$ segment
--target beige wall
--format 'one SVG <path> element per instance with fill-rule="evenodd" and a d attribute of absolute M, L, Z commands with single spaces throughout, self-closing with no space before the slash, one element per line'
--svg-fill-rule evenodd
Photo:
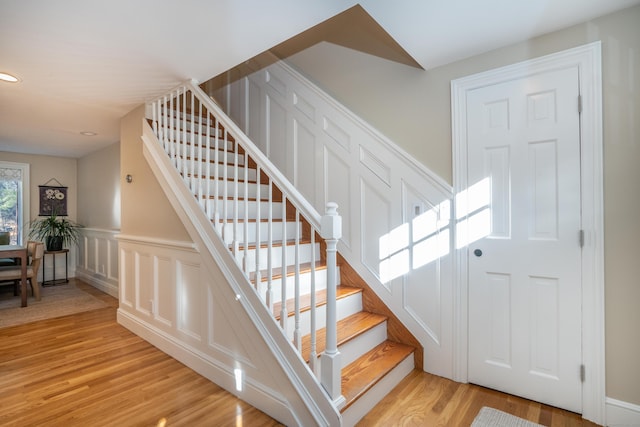
<path fill-rule="evenodd" d="M 38 218 L 39 204 L 39 185 L 58 185 L 55 181 L 47 184 L 53 177 L 63 186 L 68 187 L 67 192 L 67 206 L 69 219 L 73 220 L 77 220 L 77 162 L 76 158 L 70 158 L 24 154 L 9 152 L 0 152 L 0 160 L 4 161 L 25 163 L 30 165 L 30 222 Z"/>
<path fill-rule="evenodd" d="M 9 152 L 0 152 L 0 160 L 4 161 L 24 163 L 29 164 L 30 175 L 29 179 L 30 187 L 30 213 L 29 222 L 38 218 L 39 208 L 39 185 L 59 185 L 54 181 L 48 183 L 53 177 L 63 186 L 67 186 L 67 208 L 68 218 L 77 222 L 77 159 L 71 158 L 26 154 L 22 154 Z M 71 246 L 68 269 L 70 277 L 73 277 L 75 272 L 76 260 L 75 248 Z"/>
<path fill-rule="evenodd" d="M 143 156 L 141 134 L 142 136 L 142 120 L 144 116 L 144 105 L 127 114 L 121 121 L 120 171 L 121 205 L 121 230 L 122 234 L 181 241 L 191 241 L 184 227 L 173 209 Z M 129 173 L 133 178 L 133 183 L 125 183 L 125 177 Z"/>
<path fill-rule="evenodd" d="M 120 143 L 115 143 L 103 149 L 78 159 L 78 221 L 87 227 L 111 230 L 118 230 L 120 226 Z"/>
<path fill-rule="evenodd" d="M 640 209 L 640 166 L 640 5 L 571 28 L 431 70 L 422 71 L 326 43 L 318 45 L 289 58 L 289 62 L 447 181 L 452 181 L 450 80 L 600 40 L 603 52 L 605 221 L 606 329 L 606 352 L 607 396 L 640 405 L 640 311 L 637 306 L 640 301 L 640 262 L 636 260 L 640 231 L 637 220 Z"/>

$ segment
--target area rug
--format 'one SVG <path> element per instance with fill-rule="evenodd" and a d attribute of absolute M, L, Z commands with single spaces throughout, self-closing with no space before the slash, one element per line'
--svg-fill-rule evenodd
<path fill-rule="evenodd" d="M 483 407 L 478 414 L 471 425 L 471 427 L 541 427 L 541 425 L 523 419 L 490 407 Z"/>
<path fill-rule="evenodd" d="M 46 287 L 41 290 L 41 301 L 37 301 L 30 295 L 26 307 L 20 307 L 20 297 L 13 296 L 13 292 L 3 292 L 0 296 L 0 328 L 18 325 L 67 315 L 107 307 L 106 303 L 83 291 L 72 284 L 65 284 L 51 287 Z"/>

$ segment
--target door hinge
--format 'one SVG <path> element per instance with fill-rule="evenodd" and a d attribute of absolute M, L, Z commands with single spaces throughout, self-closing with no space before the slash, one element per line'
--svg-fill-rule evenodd
<path fill-rule="evenodd" d="M 578 113 L 581 114 L 582 112 L 582 99 L 581 95 L 578 95 Z"/>
<path fill-rule="evenodd" d="M 581 248 L 583 248 L 585 243 L 585 235 L 584 230 L 581 229 L 579 232 L 579 243 Z"/>
<path fill-rule="evenodd" d="M 580 364 L 580 378 L 581 382 L 585 382 L 586 371 L 585 366 L 583 363 L 581 366 Z"/>

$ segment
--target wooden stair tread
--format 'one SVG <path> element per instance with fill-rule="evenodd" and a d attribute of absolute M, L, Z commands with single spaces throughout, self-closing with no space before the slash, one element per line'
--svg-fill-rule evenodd
<path fill-rule="evenodd" d="M 381 315 L 365 311 L 361 311 L 338 321 L 337 326 L 337 345 L 339 346 L 357 337 L 365 332 L 386 321 L 388 317 Z M 316 353 L 318 357 L 325 350 L 326 340 L 326 328 L 321 328 L 316 333 Z M 301 343 L 301 351 L 303 359 L 309 363 L 310 356 L 311 334 L 302 337 Z"/>
<path fill-rule="evenodd" d="M 362 292 L 362 289 L 343 285 L 338 285 L 336 288 L 336 299 L 338 300 Z M 310 302 L 311 298 L 310 294 L 300 296 L 300 312 L 308 311 L 310 308 Z M 316 307 L 318 307 L 326 304 L 326 289 L 316 291 Z M 286 303 L 287 316 L 292 317 L 295 313 L 295 303 L 294 299 L 288 299 Z M 280 312 L 282 304 L 281 302 L 276 302 L 273 307 L 273 313 L 277 321 L 280 319 Z"/>
<path fill-rule="evenodd" d="M 356 400 L 363 395 L 384 377 L 388 373 L 399 364 L 408 356 L 414 352 L 414 348 L 410 346 L 387 340 L 362 356 L 352 363 L 342 369 L 341 381 L 342 389 L 342 394 L 346 401 L 345 406 L 340 409 L 342 413 Z"/>

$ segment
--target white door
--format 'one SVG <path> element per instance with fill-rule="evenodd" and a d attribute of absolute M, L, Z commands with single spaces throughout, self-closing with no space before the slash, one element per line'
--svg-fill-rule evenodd
<path fill-rule="evenodd" d="M 467 101 L 467 134 L 469 234 L 468 240 L 469 308 L 469 343 L 468 380 L 474 383 L 577 412 L 582 412 L 580 368 L 582 357 L 581 349 L 580 142 L 578 105 L 579 89 L 577 67 L 543 73 L 469 91 Z"/>

